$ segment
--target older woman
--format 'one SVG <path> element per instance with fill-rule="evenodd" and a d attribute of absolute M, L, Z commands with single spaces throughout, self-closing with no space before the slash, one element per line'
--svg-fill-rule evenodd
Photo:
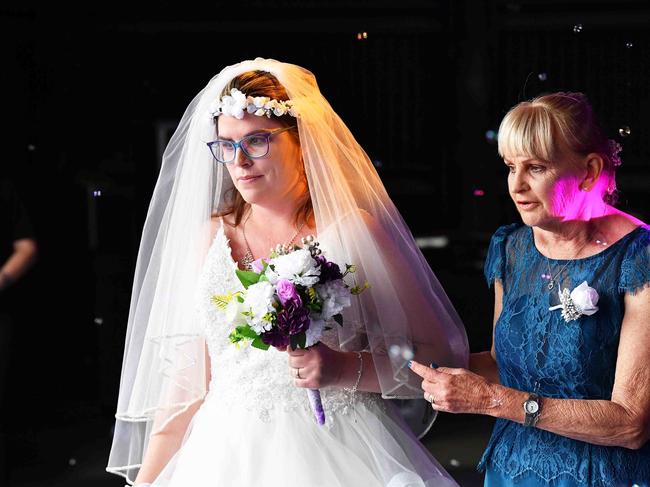
<path fill-rule="evenodd" d="M 492 351 L 472 355 L 469 369 L 427 367 L 413 361 L 412 370 L 423 377 L 424 396 L 437 411 L 491 415 L 497 418 L 493 433 L 479 466 L 486 469 L 485 486 L 619 486 L 650 485 L 650 254 L 650 231 L 644 223 L 612 207 L 620 146 L 605 137 L 584 94 L 577 93 L 553 93 L 517 105 L 504 117 L 499 130 L 499 151 L 508 169 L 508 189 L 524 223 L 500 227 L 493 236 L 485 266 L 485 276 L 496 292 Z"/>

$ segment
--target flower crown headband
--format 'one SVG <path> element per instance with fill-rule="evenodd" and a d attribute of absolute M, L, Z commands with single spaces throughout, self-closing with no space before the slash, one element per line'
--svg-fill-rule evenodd
<path fill-rule="evenodd" d="M 219 100 L 212 103 L 209 109 L 211 120 L 223 114 L 242 120 L 246 112 L 258 116 L 266 116 L 269 118 L 273 115 L 278 116 L 289 115 L 297 118 L 297 114 L 294 108 L 292 100 L 277 100 L 266 97 L 254 97 L 246 95 L 236 88 L 232 88 L 229 95 L 225 95 Z"/>

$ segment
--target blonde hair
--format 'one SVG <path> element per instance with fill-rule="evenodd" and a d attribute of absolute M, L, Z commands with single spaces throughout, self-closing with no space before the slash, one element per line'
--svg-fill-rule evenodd
<path fill-rule="evenodd" d="M 511 108 L 500 124 L 498 135 L 498 152 L 501 157 L 520 155 L 534 158 L 554 165 L 560 158 L 583 157 L 590 153 L 597 153 L 603 158 L 604 164 L 603 172 L 609 183 L 604 199 L 609 203 L 613 203 L 615 187 L 615 174 L 617 155 L 612 153 L 611 144 L 597 120 L 596 116 L 584 93 L 558 92 L 537 97 L 529 101 L 522 102 Z"/>
<path fill-rule="evenodd" d="M 236 88 L 248 96 L 257 97 L 267 97 L 278 100 L 285 100 L 289 98 L 284 87 L 273 74 L 264 71 L 257 70 L 242 73 L 231 80 L 223 89 L 220 97 L 229 94 L 232 88 Z M 212 216 L 224 216 L 232 214 L 234 218 L 233 226 L 238 226 L 241 222 L 248 205 L 236 188 L 232 187 L 226 195 L 226 209 Z M 301 161 L 303 165 L 303 177 L 307 190 L 298 203 L 295 214 L 294 221 L 297 226 L 306 221 L 311 226 L 313 226 L 313 208 L 304 169 L 304 161 Z M 292 128 L 288 132 L 300 146 L 300 141 L 296 118 L 287 114 L 279 117 L 274 117 L 282 126 Z M 216 117 L 214 126 L 218 126 Z"/>

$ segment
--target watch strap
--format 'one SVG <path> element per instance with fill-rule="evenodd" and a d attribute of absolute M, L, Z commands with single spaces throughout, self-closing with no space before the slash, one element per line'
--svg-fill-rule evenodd
<path fill-rule="evenodd" d="M 536 424 L 540 414 L 541 408 L 541 400 L 539 396 L 535 393 L 531 393 L 528 398 L 524 403 L 525 418 L 524 423 L 524 427 L 534 427 Z M 537 402 L 538 408 L 535 413 L 529 413 L 525 406 L 527 402 L 531 400 Z"/>

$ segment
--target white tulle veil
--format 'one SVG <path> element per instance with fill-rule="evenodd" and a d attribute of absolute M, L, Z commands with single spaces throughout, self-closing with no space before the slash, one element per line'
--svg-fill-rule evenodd
<path fill-rule="evenodd" d="M 468 345 L 464 327 L 445 293 L 424 258 L 365 152 L 320 92 L 313 74 L 300 66 L 259 58 L 226 67 L 191 101 L 165 151 L 142 234 L 131 299 L 113 443 L 107 470 L 125 476 L 130 483 L 135 479 L 150 435 L 207 394 L 205 347 L 202 325 L 195 311 L 195 289 L 204 258 L 211 242 L 210 215 L 222 207 L 226 190 L 233 186 L 227 171 L 215 163 L 205 143 L 215 138 L 215 127 L 208 108 L 219 97 L 226 83 L 244 72 L 259 70 L 271 73 L 282 83 L 298 114 L 298 129 L 319 241 L 330 261 L 357 264 L 357 282 L 369 281 L 370 286 L 344 315 L 344 326 L 339 329 L 339 344 L 342 349 L 371 351 L 384 399 L 418 399 L 410 402 L 399 401 L 421 424 L 411 420 L 413 427 L 424 431 L 430 421 L 421 421 L 429 405 L 422 399 L 421 380 L 406 367 L 412 351 L 417 360 L 449 366 L 467 366 Z"/>

